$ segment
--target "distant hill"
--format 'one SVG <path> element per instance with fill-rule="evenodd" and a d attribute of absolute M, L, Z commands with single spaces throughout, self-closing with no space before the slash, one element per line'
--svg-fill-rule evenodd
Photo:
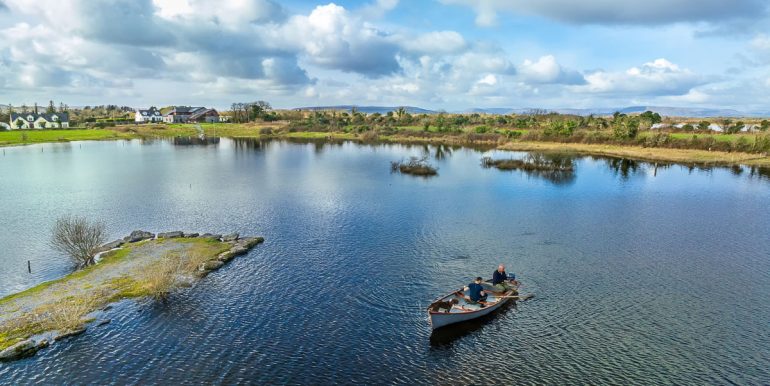
<path fill-rule="evenodd" d="M 412 106 L 367 106 L 345 105 L 336 105 L 334 106 L 316 106 L 300 107 L 295 109 L 312 111 L 337 110 L 350 111 L 354 108 L 359 112 L 369 114 L 377 113 L 384 114 L 388 112 L 397 110 L 398 108 L 403 107 L 411 114 L 432 114 L 438 111 L 434 111 Z"/>
<path fill-rule="evenodd" d="M 629 107 L 611 108 L 598 108 L 576 109 L 569 108 L 539 109 L 562 114 L 583 115 L 581 116 L 593 115 L 611 115 L 617 111 L 626 114 L 632 114 L 641 113 L 649 110 L 658 113 L 663 116 L 676 117 L 692 117 L 696 118 L 703 117 L 763 117 L 770 116 L 770 112 L 748 112 L 729 109 L 703 108 L 692 108 L 659 106 L 627 106 Z M 533 108 L 474 108 L 466 111 L 472 113 L 501 114 L 523 114 L 528 113 L 534 110 Z"/>

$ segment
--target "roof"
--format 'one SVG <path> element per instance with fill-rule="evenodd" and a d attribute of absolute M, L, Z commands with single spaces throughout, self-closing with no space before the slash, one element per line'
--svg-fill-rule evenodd
<path fill-rule="evenodd" d="M 63 121 L 65 122 L 69 121 L 69 116 L 67 112 L 45 113 L 39 113 L 30 112 L 26 113 L 11 113 L 11 121 L 15 121 L 20 118 L 25 121 L 32 122 L 37 121 L 41 117 L 50 122 L 53 121 L 53 116 L 57 117 L 59 121 Z M 31 120 L 27 120 L 31 116 L 34 118 Z"/>
<path fill-rule="evenodd" d="M 202 110 L 198 110 L 194 113 L 190 115 L 189 119 L 193 120 L 212 112 L 218 116 L 219 115 L 217 111 L 213 109 L 204 109 Z"/>
<path fill-rule="evenodd" d="M 166 113 L 165 115 L 176 114 L 191 114 L 197 112 L 202 109 L 206 109 L 205 107 L 201 107 L 181 106 L 174 106 L 171 110 Z"/>
<path fill-rule="evenodd" d="M 153 115 L 157 116 L 161 115 L 161 113 L 158 109 L 154 107 L 150 107 L 149 109 L 138 109 L 137 112 L 144 116 L 151 116 Z"/>

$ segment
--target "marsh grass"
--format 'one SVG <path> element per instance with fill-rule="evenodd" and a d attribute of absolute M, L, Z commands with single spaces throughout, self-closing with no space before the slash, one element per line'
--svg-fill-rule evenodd
<path fill-rule="evenodd" d="M 142 279 L 147 295 L 157 300 L 166 300 L 173 289 L 177 287 L 183 265 L 183 260 L 178 254 L 172 253 L 168 253 L 156 262 L 149 266 L 144 272 Z"/>
<path fill-rule="evenodd" d="M 391 162 L 391 172 L 398 172 L 405 174 L 428 177 L 437 175 L 437 168 L 431 165 L 427 160 L 427 156 L 419 157 L 412 156 L 408 160 L 396 161 Z"/>
<path fill-rule="evenodd" d="M 571 158 L 557 155 L 546 155 L 534 153 L 529 155 L 524 159 L 506 159 L 496 160 L 490 157 L 483 157 L 481 161 L 483 167 L 488 168 L 496 168 L 500 170 L 513 170 L 536 171 L 556 171 L 569 172 L 574 170 L 573 162 Z"/>

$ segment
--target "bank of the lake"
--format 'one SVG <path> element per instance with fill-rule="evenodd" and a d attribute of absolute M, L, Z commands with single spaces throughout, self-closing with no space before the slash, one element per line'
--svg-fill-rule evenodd
<path fill-rule="evenodd" d="M 260 237 L 240 238 L 238 234 L 222 235 L 174 232 L 161 233 L 157 235 L 143 231 L 135 231 L 130 235 L 105 245 L 99 255 L 98 263 L 51 281 L 45 282 L 21 292 L 0 299 L 0 361 L 10 361 L 34 355 L 37 350 L 47 347 L 52 341 L 56 341 L 85 332 L 87 325 L 97 319 L 96 313 L 111 303 L 129 298 L 153 297 L 161 299 L 177 287 L 189 285 L 197 278 L 202 277 L 252 248 L 264 240 Z M 104 324 L 104 320 L 95 323 Z"/>
<path fill-rule="evenodd" d="M 731 166 L 738 165 L 770 167 L 770 157 L 765 153 L 715 151 L 681 148 L 649 147 L 627 145 L 583 143 L 568 143 L 485 136 L 477 136 L 467 133 L 423 133 L 413 130 L 401 130 L 386 134 L 345 132 L 341 131 L 288 131 L 285 121 L 261 124 L 238 124 L 220 123 L 199 125 L 207 136 L 236 138 L 279 139 L 343 140 L 405 144 L 417 143 L 462 146 L 483 146 L 490 149 L 521 151 L 564 152 L 590 155 L 620 157 L 644 161 L 658 161 L 690 164 Z M 159 124 L 155 125 L 125 125 L 107 129 L 35 130 L 0 132 L 0 147 L 52 142 L 67 142 L 74 141 L 167 138 L 185 136 L 193 137 L 201 134 L 194 124 Z M 720 135 L 716 134 L 701 134 L 700 137 L 721 141 L 735 141 L 754 138 L 749 134 Z M 672 134 L 676 139 L 682 135 Z"/>

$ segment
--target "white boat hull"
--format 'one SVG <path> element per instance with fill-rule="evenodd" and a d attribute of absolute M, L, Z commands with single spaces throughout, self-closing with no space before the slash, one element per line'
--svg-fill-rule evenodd
<path fill-rule="evenodd" d="M 515 292 L 510 290 L 504 297 L 496 299 L 495 295 L 490 295 L 487 306 L 479 309 L 478 305 L 469 306 L 464 300 L 460 300 L 462 310 L 454 308 L 449 312 L 436 312 L 428 310 L 430 324 L 433 330 L 449 325 L 464 322 L 488 315 L 494 312 L 513 298 L 511 297 Z M 453 293 L 437 300 L 446 301 L 456 298 L 461 299 Z M 486 288 L 492 286 L 488 283 L 484 283 Z M 475 307 L 470 310 L 465 307 Z"/>

